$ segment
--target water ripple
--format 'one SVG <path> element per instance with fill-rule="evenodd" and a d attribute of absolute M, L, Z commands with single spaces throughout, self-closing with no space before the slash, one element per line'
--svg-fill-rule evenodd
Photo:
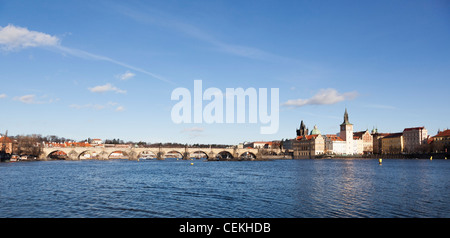
<path fill-rule="evenodd" d="M 374 160 L 343 159 L 345 160 L 295 160 L 248 162 L 198 162 L 192 167 L 188 161 L 154 161 L 147 163 L 131 161 L 61 161 L 0 164 L 0 198 L 2 202 L 0 209 L 0 217 L 257 217 L 450 217 L 450 179 L 448 175 L 450 164 L 446 161 L 396 160 L 385 160 L 382 167 Z"/>

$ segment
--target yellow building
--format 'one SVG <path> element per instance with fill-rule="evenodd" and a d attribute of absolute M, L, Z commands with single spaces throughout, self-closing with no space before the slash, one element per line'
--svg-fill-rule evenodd
<path fill-rule="evenodd" d="M 403 137 L 403 133 L 393 133 L 381 138 L 382 153 L 385 154 L 399 154 L 403 152 L 404 150 Z"/>
<path fill-rule="evenodd" d="M 294 159 L 303 159 L 307 158 L 311 159 L 317 157 L 315 156 L 323 155 L 325 150 L 325 140 L 317 126 L 314 126 L 314 129 L 312 130 L 310 135 L 305 135 L 301 132 L 301 136 L 297 136 L 296 140 L 294 140 L 293 145 Z"/>
<path fill-rule="evenodd" d="M 317 135 L 298 136 L 295 141 L 294 139 L 293 145 L 294 159 L 311 159 L 324 154 L 325 144 L 324 138 L 319 134 L 315 134 Z"/>
<path fill-rule="evenodd" d="M 432 144 L 433 152 L 443 152 L 448 153 L 450 150 L 450 130 L 447 129 L 447 130 L 441 132 L 440 130 L 437 135 L 433 137 L 432 138 Z"/>

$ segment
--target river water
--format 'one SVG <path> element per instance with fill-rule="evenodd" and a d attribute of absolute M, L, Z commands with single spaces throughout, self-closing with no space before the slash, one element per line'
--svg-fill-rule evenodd
<path fill-rule="evenodd" d="M 381 166 L 376 159 L 344 159 L 208 162 L 198 160 L 192 161 L 167 160 L 163 161 L 133 161 L 123 160 L 55 161 L 0 163 L 0 217 L 72 217 L 169 218 L 175 217 L 188 218 L 207 218 L 211 217 L 224 218 L 280 218 L 365 217 L 450 217 L 450 160 L 415 160 L 385 159 Z"/>

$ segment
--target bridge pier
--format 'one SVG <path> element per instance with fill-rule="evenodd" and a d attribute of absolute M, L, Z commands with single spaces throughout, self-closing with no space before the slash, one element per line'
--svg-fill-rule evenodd
<path fill-rule="evenodd" d="M 188 152 L 184 152 L 182 155 L 182 159 L 185 160 L 189 160 L 190 158 L 190 153 Z"/>
<path fill-rule="evenodd" d="M 136 153 L 136 152 L 132 150 L 127 152 L 129 159 L 130 160 L 137 160 L 138 158 L 138 153 Z"/>
<path fill-rule="evenodd" d="M 103 160 L 107 160 L 109 155 L 106 151 L 103 150 L 97 155 L 98 159 Z"/>
<path fill-rule="evenodd" d="M 157 153 L 157 160 L 164 160 L 165 159 L 164 156 L 165 153 L 160 151 L 160 152 Z"/>
<path fill-rule="evenodd" d="M 78 159 L 79 154 L 74 150 L 71 150 L 67 155 L 69 160 L 78 160 L 79 158 Z"/>

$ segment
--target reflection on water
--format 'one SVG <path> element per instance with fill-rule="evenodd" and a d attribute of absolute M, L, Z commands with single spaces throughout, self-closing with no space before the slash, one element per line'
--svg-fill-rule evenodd
<path fill-rule="evenodd" d="M 450 163 L 443 160 L 383 160 L 383 164 L 379 165 L 377 160 L 349 159 L 327 159 L 323 160 L 302 160 L 215 162 L 190 161 L 174 160 L 163 161 L 153 160 L 140 162 L 123 160 L 97 161 L 63 161 L 4 163 L 0 164 L 0 217 L 258 217 L 450 217 L 450 183 L 448 175 L 450 171 Z"/>

